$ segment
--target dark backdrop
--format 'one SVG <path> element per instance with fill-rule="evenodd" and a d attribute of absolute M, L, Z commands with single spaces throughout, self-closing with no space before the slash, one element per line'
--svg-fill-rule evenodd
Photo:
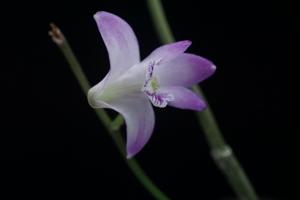
<path fill-rule="evenodd" d="M 2 103 L 1 116 L 0 153 L 1 169 L 0 173 L 1 191 L 0 196 L 9 195 L 43 199 L 47 197 L 55 198 L 108 199 L 153 199 L 138 183 L 122 160 L 110 138 L 104 131 L 70 71 L 62 55 L 47 35 L 49 22 L 55 22 L 61 27 L 79 59 L 91 83 L 95 84 L 102 79 L 109 69 L 107 53 L 93 18 L 95 12 L 101 10 L 109 11 L 124 18 L 133 28 L 139 40 L 142 58 L 146 56 L 160 44 L 153 27 L 144 1 L 53 1 L 15 1 L 1 6 L 1 35 L 2 60 L 1 65 L 1 99 Z M 299 160 L 297 136 L 299 132 L 296 119 L 298 103 L 295 96 L 299 93 L 296 70 L 299 66 L 299 10 L 296 5 L 287 1 L 279 3 L 264 1 L 197 1 L 164 1 L 168 18 L 177 40 L 189 39 L 194 43 L 188 51 L 211 59 L 218 67 L 215 75 L 201 84 L 214 111 L 227 141 L 233 148 L 260 195 L 277 199 L 297 199 L 297 164 Z M 233 195 L 225 180 L 215 166 L 209 155 L 209 151 L 202 132 L 198 126 L 192 112 L 168 108 L 163 110 L 156 109 L 156 122 L 155 131 L 149 143 L 136 157 L 147 173 L 172 199 L 219 199 Z"/>

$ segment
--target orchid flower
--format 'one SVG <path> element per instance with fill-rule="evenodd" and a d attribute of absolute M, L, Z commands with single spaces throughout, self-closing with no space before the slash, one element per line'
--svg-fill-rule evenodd
<path fill-rule="evenodd" d="M 198 83 L 212 75 L 216 68 L 213 63 L 206 59 L 196 55 L 183 52 L 191 45 L 190 41 L 182 41 L 164 45 L 156 49 L 147 57 L 142 62 L 140 58 L 138 42 L 134 33 L 130 26 L 121 18 L 113 14 L 102 11 L 96 13 L 94 17 L 103 40 L 108 52 L 110 64 L 110 70 L 103 80 L 89 90 L 88 95 L 89 104 L 94 108 L 107 108 L 115 110 L 123 116 L 126 124 L 127 138 L 126 148 L 127 152 L 127 158 L 130 158 L 140 151 L 148 141 L 154 129 L 155 118 L 152 106 L 163 108 L 167 105 L 182 109 L 189 109 L 199 111 L 203 110 L 206 106 L 205 101 L 192 92 L 188 87 Z"/>

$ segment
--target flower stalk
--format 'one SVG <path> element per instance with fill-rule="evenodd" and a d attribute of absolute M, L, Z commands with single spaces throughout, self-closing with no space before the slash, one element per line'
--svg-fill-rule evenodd
<path fill-rule="evenodd" d="M 93 109 L 96 113 L 97 116 L 104 126 L 113 140 L 122 156 L 122 157 L 132 172 L 138 180 L 144 187 L 155 199 L 162 200 L 170 200 L 152 181 L 145 173 L 141 167 L 135 159 L 126 159 L 126 154 L 123 140 L 121 136 L 120 129 L 124 121 L 121 115 L 118 115 L 113 121 L 109 116 L 103 109 Z M 51 30 L 50 29 L 49 34 L 53 41 L 61 51 L 68 63 L 70 68 L 77 80 L 84 94 L 88 94 L 87 93 L 90 88 L 90 85 L 84 73 L 67 40 L 59 28 L 51 22 L 50 26 Z"/>
<path fill-rule="evenodd" d="M 254 189 L 246 175 L 242 167 L 235 156 L 229 145 L 226 143 L 218 126 L 212 111 L 209 106 L 204 111 L 200 112 L 196 112 L 199 124 L 202 126 L 206 139 L 211 150 L 211 154 L 213 159 L 218 167 L 227 179 L 228 182 L 238 198 L 244 200 L 257 200 L 258 197 Z M 170 43 L 175 41 L 175 39 L 168 23 L 160 0 L 147 0 L 148 8 L 158 35 L 162 43 Z M 199 86 L 194 86 L 193 90 L 204 98 L 203 92 L 201 90 Z"/>

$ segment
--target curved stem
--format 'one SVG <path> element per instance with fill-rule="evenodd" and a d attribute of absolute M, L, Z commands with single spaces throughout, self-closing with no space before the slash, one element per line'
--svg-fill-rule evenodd
<path fill-rule="evenodd" d="M 107 113 L 102 109 L 94 109 L 99 119 L 105 127 L 108 132 L 109 132 L 111 137 L 116 145 L 124 160 L 127 164 L 130 169 L 135 176 L 148 192 L 155 198 L 159 200 L 170 200 L 152 181 L 145 173 L 138 163 L 135 159 L 129 159 L 131 160 L 126 159 L 126 154 L 124 148 L 124 143 L 119 130 L 120 127 L 123 123 L 123 118 L 119 115 L 112 121 Z M 79 63 L 65 37 L 59 28 L 53 24 L 50 24 L 51 28 L 49 34 L 52 38 L 53 42 L 57 45 L 65 57 L 69 65 L 69 66 L 77 80 L 82 90 L 86 94 L 90 87 L 89 83 Z"/>
<path fill-rule="evenodd" d="M 211 153 L 214 160 L 219 168 L 225 176 L 233 190 L 240 199 L 247 200 L 257 200 L 258 198 L 255 191 L 245 173 L 228 144 L 226 143 L 218 126 L 212 111 L 209 106 L 206 110 L 196 113 L 199 123 L 202 127 L 208 143 L 211 149 Z M 155 27 L 159 37 L 162 43 L 170 43 L 175 41 L 173 34 L 168 23 L 160 0 L 147 0 L 149 10 Z M 198 85 L 193 87 L 193 91 L 204 97 L 203 93 Z"/>

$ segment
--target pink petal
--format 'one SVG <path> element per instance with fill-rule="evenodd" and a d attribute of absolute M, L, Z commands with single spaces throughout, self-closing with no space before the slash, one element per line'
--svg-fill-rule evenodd
<path fill-rule="evenodd" d="M 196 84 L 206 79 L 214 73 L 216 68 L 213 63 L 206 59 L 196 55 L 183 53 L 172 60 L 161 65 L 157 65 L 154 71 L 154 76 L 157 76 L 161 86 L 184 86 L 188 87 L 192 85 Z"/>
<path fill-rule="evenodd" d="M 158 63 L 163 63 L 171 60 L 179 55 L 185 51 L 191 44 L 191 42 L 187 40 L 183 41 L 181 41 L 164 45 L 154 50 L 143 62 L 144 63 L 147 65 L 149 65 L 146 63 L 153 63 L 151 62 Z"/>
<path fill-rule="evenodd" d="M 168 101 L 168 105 L 178 108 L 183 109 L 189 109 L 199 111 L 203 110 L 207 106 L 205 102 L 198 96 L 190 90 L 184 87 L 176 86 L 172 87 L 164 87 L 160 89 L 160 92 L 162 92 L 170 95 L 173 96 L 173 100 L 169 102 Z"/>
<path fill-rule="evenodd" d="M 111 71 L 110 76 L 116 77 L 134 65 L 140 62 L 140 59 L 138 43 L 135 35 L 133 31 L 129 25 L 124 20 L 117 16 L 107 12 L 101 11 L 95 14 L 94 17 L 101 35 L 108 51 L 110 61 L 110 65 Z"/>
<path fill-rule="evenodd" d="M 155 122 L 154 112 L 150 102 L 144 94 L 131 94 L 119 99 L 114 99 L 108 103 L 94 99 L 93 98 L 93 102 L 90 102 L 94 108 L 109 108 L 114 110 L 120 113 L 124 118 L 126 123 L 127 135 L 127 142 L 126 146 L 127 154 L 127 158 L 131 158 L 141 150 L 145 145 L 148 141 L 153 131 L 154 127 L 154 120 Z"/>

